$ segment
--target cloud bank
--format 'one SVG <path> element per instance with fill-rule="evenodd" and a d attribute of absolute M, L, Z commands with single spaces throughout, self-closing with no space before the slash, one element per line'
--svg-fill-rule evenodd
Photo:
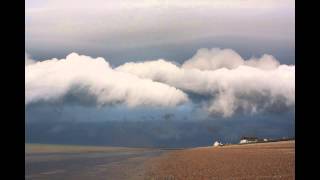
<path fill-rule="evenodd" d="M 278 61 L 270 55 L 264 55 L 260 58 L 252 58 L 248 60 L 243 60 L 234 50 L 214 48 L 210 50 L 206 49 L 201 49 L 190 59 L 180 66 L 164 60 L 160 60 L 135 63 L 127 63 L 117 68 L 118 71 L 127 72 L 134 74 L 140 77 L 168 84 L 184 91 L 189 92 L 208 97 L 203 106 L 207 111 L 213 115 L 221 115 L 225 117 L 231 117 L 235 112 L 255 113 L 265 111 L 277 111 L 294 107 L 295 103 L 295 65 L 280 65 Z"/>
<path fill-rule="evenodd" d="M 93 99 L 97 105 L 102 105 L 122 103 L 132 107 L 140 105 L 157 106 L 175 106 L 187 101 L 187 95 L 180 90 L 162 83 L 156 82 L 149 79 L 142 79 L 130 74 L 113 70 L 107 61 L 102 58 L 92 58 L 88 56 L 82 56 L 75 53 L 72 53 L 62 60 L 53 59 L 35 63 L 25 67 L 26 104 L 42 101 L 54 102 L 61 100 L 67 96 L 72 96 L 80 102 L 87 103 Z M 89 97 L 87 100 L 85 96 Z"/>
<path fill-rule="evenodd" d="M 194 103 L 203 110 L 213 116 L 230 117 L 238 113 L 280 112 L 294 109 L 295 103 L 295 65 L 281 65 L 272 55 L 264 55 L 259 58 L 252 58 L 245 60 L 236 52 L 230 49 L 212 48 L 214 49 L 200 49 L 193 57 L 186 61 L 182 65 L 162 59 L 142 62 L 128 62 L 113 69 L 104 58 L 93 58 L 72 53 L 64 59 L 52 59 L 26 65 L 26 105 L 39 102 L 52 102 L 63 101 L 71 95 L 80 104 L 90 101 L 99 106 L 103 105 L 124 104 L 130 107 L 143 106 L 160 106 L 170 107 L 188 103 Z M 196 102 L 191 95 L 195 95 L 202 98 L 200 102 Z"/>

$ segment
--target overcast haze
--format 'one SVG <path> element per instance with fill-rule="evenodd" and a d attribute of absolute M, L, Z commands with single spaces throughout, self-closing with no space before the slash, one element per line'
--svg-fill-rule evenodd
<path fill-rule="evenodd" d="M 26 0 L 26 69 L 26 117 L 27 125 L 26 142 L 134 146 L 198 146 L 211 144 L 214 139 L 236 142 L 243 135 L 263 136 L 271 137 L 294 136 L 295 80 L 295 28 L 294 1 L 259 1 L 255 0 L 201 1 L 96 1 L 46 1 Z"/>
<path fill-rule="evenodd" d="M 94 56 L 101 56 L 109 59 L 112 64 L 119 65 L 126 61 L 166 58 L 171 60 L 180 61 L 185 60 L 195 53 L 197 49 L 217 47 L 234 49 L 244 56 L 248 58 L 254 55 L 259 56 L 266 52 L 275 56 L 282 62 L 294 64 L 294 38 L 295 28 L 294 1 L 287 0 L 273 1 L 244 0 L 222 1 L 114 1 L 93 0 L 89 1 L 64 1 L 60 0 L 50 1 L 38 1 L 26 0 L 26 51 L 39 60 L 53 57 L 62 58 L 72 52 Z"/>

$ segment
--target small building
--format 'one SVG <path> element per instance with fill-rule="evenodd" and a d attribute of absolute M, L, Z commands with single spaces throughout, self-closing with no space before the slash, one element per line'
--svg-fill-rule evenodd
<path fill-rule="evenodd" d="M 223 146 L 223 144 L 217 141 L 215 141 L 215 143 L 213 145 L 214 147 Z"/>
<path fill-rule="evenodd" d="M 258 142 L 258 138 L 254 137 L 242 137 L 239 143 L 242 144 L 250 143 L 254 143 Z"/>

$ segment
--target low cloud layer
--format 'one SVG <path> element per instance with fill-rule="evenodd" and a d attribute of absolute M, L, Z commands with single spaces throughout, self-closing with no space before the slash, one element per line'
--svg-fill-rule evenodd
<path fill-rule="evenodd" d="M 26 105 L 39 102 L 51 102 L 64 101 L 66 97 L 71 95 L 81 104 L 89 99 L 99 106 L 103 105 L 124 104 L 133 107 L 144 105 L 150 106 L 178 106 L 185 103 L 197 103 L 196 107 L 202 109 L 211 115 L 216 116 L 230 117 L 238 113 L 280 112 L 294 109 L 295 103 L 295 65 L 281 65 L 272 55 L 264 55 L 259 58 L 252 58 L 245 60 L 236 52 L 230 49 L 212 48 L 214 49 L 201 49 L 191 58 L 181 65 L 163 59 L 148 61 L 126 63 L 113 69 L 104 58 L 92 58 L 88 56 L 81 56 L 75 53 L 70 54 L 64 60 L 52 59 L 26 65 Z M 194 100 L 191 94 L 203 98 L 199 103 Z"/>
<path fill-rule="evenodd" d="M 195 56 L 180 66 L 164 60 L 160 60 L 137 63 L 127 63 L 117 68 L 118 71 L 127 72 L 134 74 L 140 77 L 168 84 L 184 91 L 189 92 L 208 97 L 203 106 L 211 115 L 221 115 L 225 117 L 231 117 L 235 112 L 254 113 L 265 111 L 276 111 L 294 108 L 295 102 L 295 65 L 280 65 L 278 61 L 270 55 L 264 55 L 260 58 L 252 58 L 248 60 L 244 60 L 235 52 L 229 49 L 219 49 L 215 48 L 210 50 L 206 49 L 200 49 Z"/>
<path fill-rule="evenodd" d="M 149 79 L 142 79 L 130 74 L 113 70 L 105 59 L 101 58 L 92 58 L 88 56 L 81 56 L 73 52 L 64 59 L 53 59 L 35 63 L 25 67 L 25 72 L 26 104 L 42 101 L 49 102 L 63 101 L 64 98 L 72 96 L 81 103 L 87 103 L 92 100 L 98 105 L 106 105 L 122 103 L 131 106 L 145 105 L 152 106 L 174 106 L 186 102 L 188 99 L 186 94 L 180 90 L 162 83 L 156 82 Z"/>

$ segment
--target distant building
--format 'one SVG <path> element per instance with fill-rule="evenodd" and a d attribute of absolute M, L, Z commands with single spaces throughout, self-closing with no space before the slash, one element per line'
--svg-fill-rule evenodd
<path fill-rule="evenodd" d="M 223 144 L 217 141 L 215 141 L 215 143 L 213 145 L 214 147 L 223 146 Z"/>
<path fill-rule="evenodd" d="M 240 144 L 253 143 L 254 143 L 258 142 L 258 138 L 254 137 L 242 137 L 240 141 Z"/>

